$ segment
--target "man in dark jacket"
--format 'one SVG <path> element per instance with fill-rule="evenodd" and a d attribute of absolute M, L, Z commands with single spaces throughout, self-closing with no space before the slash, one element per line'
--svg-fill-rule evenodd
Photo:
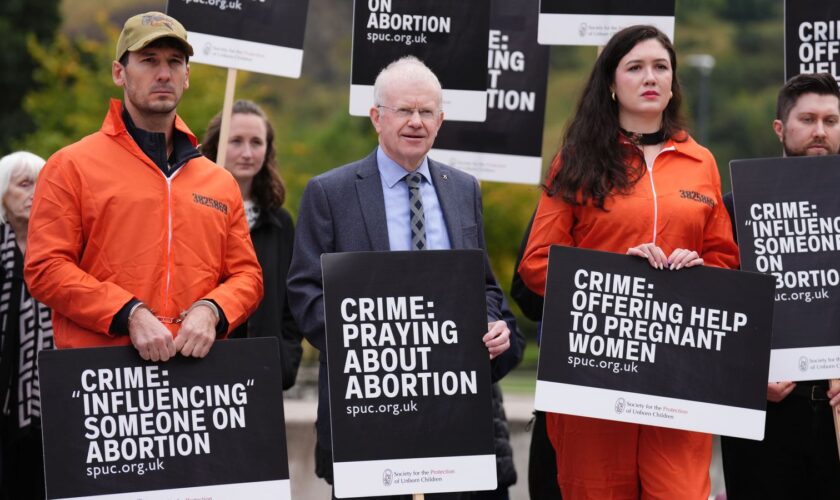
<path fill-rule="evenodd" d="M 561 500 L 561 494 L 557 478 L 556 454 L 547 434 L 545 412 L 535 410 L 531 422 L 531 440 L 529 448 L 528 487 L 531 500 Z M 529 221 L 522 240 L 514 267 L 514 273 L 511 288 L 511 296 L 526 317 L 535 322 L 541 322 L 544 302 L 543 297 L 530 290 L 523 282 L 518 272 L 518 268 L 529 238 L 535 213 Z M 541 323 L 538 323 L 538 343 Z"/>
<path fill-rule="evenodd" d="M 837 476 L 840 471 L 832 413 L 833 409 L 840 401 L 837 391 L 829 392 L 828 381 L 813 380 L 796 382 L 782 381 L 768 383 L 765 439 L 760 441 L 728 437 L 722 437 L 723 464 L 728 500 L 807 498 L 813 500 L 838 498 Z M 840 150 L 840 91 L 833 75 L 823 74 L 801 74 L 790 79 L 780 91 L 777 103 L 777 115 L 772 126 L 783 147 L 784 156 L 811 156 L 837 154 Z M 735 227 L 732 193 L 726 193 L 723 199 Z"/>

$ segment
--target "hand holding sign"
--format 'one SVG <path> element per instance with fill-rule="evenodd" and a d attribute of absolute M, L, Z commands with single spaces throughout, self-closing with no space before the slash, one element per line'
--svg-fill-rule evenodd
<path fill-rule="evenodd" d="M 696 251 L 680 248 L 676 248 L 668 258 L 669 269 L 672 270 L 680 270 L 679 269 L 692 267 L 705 264 L 703 260 Z"/>
<path fill-rule="evenodd" d="M 662 249 L 653 243 L 646 243 L 627 249 L 627 255 L 641 257 L 647 259 L 652 268 L 663 269 L 667 264 L 667 258 Z"/>
<path fill-rule="evenodd" d="M 626 254 L 647 259 L 651 266 L 657 269 L 679 270 L 679 269 L 692 267 L 705 264 L 703 260 L 696 251 L 686 249 L 678 248 L 673 251 L 670 256 L 666 257 L 664 251 L 658 246 L 653 243 L 646 243 L 629 249 Z"/>
<path fill-rule="evenodd" d="M 507 326 L 506 321 L 499 320 L 488 324 L 488 332 L 484 335 L 482 339 L 490 354 L 490 359 L 493 359 L 506 351 L 510 346 L 510 331 Z"/>
<path fill-rule="evenodd" d="M 838 452 L 840 452 L 840 407 L 837 406 L 840 404 L 840 379 L 832 379 L 830 382 L 830 387 L 828 393 L 829 398 L 831 398 L 830 403 L 834 420 L 835 428 L 835 435 L 837 440 Z"/>
<path fill-rule="evenodd" d="M 792 392 L 796 385 L 796 383 L 788 381 L 781 382 L 772 382 L 768 384 L 767 393 L 767 400 L 776 403 L 780 402 L 788 396 Z"/>
<path fill-rule="evenodd" d="M 128 324 L 130 340 L 143 360 L 160 361 L 167 361 L 177 353 L 172 334 L 153 314 L 147 307 L 140 305 L 130 317 Z"/>
<path fill-rule="evenodd" d="M 183 355 L 189 357 L 203 358 L 208 354 L 216 338 L 216 333 L 215 329 L 218 319 L 209 305 L 201 304 L 190 308 L 184 318 L 177 336 L 175 339 L 175 348 Z"/>

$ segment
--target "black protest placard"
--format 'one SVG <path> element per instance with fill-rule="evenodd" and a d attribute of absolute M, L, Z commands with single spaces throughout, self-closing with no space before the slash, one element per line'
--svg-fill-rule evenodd
<path fill-rule="evenodd" d="M 645 259 L 590 250 L 554 246 L 550 250 L 535 408 L 546 411 L 756 439 L 763 438 L 766 389 L 773 301 L 772 279 L 765 275 L 701 266 L 673 271 L 653 269 Z"/>
<path fill-rule="evenodd" d="M 354 0 L 353 38 L 350 99 L 350 114 L 358 116 L 367 116 L 373 103 L 373 87 L 377 74 L 390 63 L 404 56 L 413 55 L 422 61 L 436 74 L 443 88 L 443 108 L 448 119 L 472 121 L 484 121 L 486 113 L 486 94 L 487 60 L 490 2 L 486 0 L 462 0 L 455 2 L 448 0 Z"/>
<path fill-rule="evenodd" d="M 822 0 L 785 0 L 784 6 L 785 28 L 785 74 L 787 80 L 799 74 L 830 73 L 840 82 L 840 3 Z"/>
<path fill-rule="evenodd" d="M 525 0 L 514 2 L 503 0 L 492 0 L 489 37 L 487 85 L 487 116 L 485 122 L 477 123 L 446 121 L 437 136 L 432 154 L 435 159 L 468 172 L 482 180 L 534 184 L 539 184 L 542 165 L 542 143 L 549 56 L 549 47 L 537 43 L 533 35 L 538 23 L 538 0 Z"/>
<path fill-rule="evenodd" d="M 144 362 L 132 346 L 43 351 L 39 358 L 47 498 L 54 499 L 126 494 L 146 499 L 195 498 L 290 498 L 289 474 L 286 450 L 279 347 L 275 338 L 218 341 L 204 359 L 177 357 L 164 363 Z"/>
<path fill-rule="evenodd" d="M 774 278 L 776 289 L 772 348 L 769 381 L 840 378 L 840 199 L 837 195 L 837 187 L 840 183 L 840 157 L 836 156 L 736 160 L 730 163 L 738 241 L 743 269 L 767 273 Z"/>
<path fill-rule="evenodd" d="M 219 66 L 294 78 L 298 78 L 301 72 L 304 36 L 309 0 L 167 0 L 167 13 L 181 22 L 188 31 L 189 40 L 195 51 L 192 61 Z"/>
<path fill-rule="evenodd" d="M 584 2 L 577 0 L 541 0 L 538 39 L 540 44 L 555 45 L 590 45 L 603 46 L 618 31 L 628 26 L 640 24 L 654 25 L 673 40 L 675 19 L 675 0 L 592 0 Z"/>
<path fill-rule="evenodd" d="M 479 250 L 341 253 L 322 256 L 335 493 L 338 498 L 350 497 L 496 489 L 496 472 L 491 414 L 488 352 L 482 341 L 487 325 L 483 252 Z"/>

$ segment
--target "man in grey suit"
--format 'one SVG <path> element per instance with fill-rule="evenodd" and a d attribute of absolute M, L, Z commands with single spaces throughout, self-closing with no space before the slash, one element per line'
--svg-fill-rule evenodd
<path fill-rule="evenodd" d="M 474 177 L 427 158 L 443 119 L 441 86 L 436 76 L 420 60 L 409 56 L 392 63 L 379 74 L 374 85 L 374 102 L 369 115 L 379 137 L 379 147 L 366 158 L 331 170 L 310 180 L 301 199 L 293 256 L 288 278 L 288 298 L 294 315 L 304 335 L 321 353 L 319 378 L 318 441 L 316 448 L 316 473 L 332 484 L 331 442 L 325 349 L 326 345 L 320 256 L 325 253 L 360 251 L 386 251 L 417 249 L 464 249 L 485 247 L 483 229 L 480 189 Z M 510 347 L 510 332 L 501 315 L 502 295 L 485 256 L 488 330 L 483 339 L 491 361 Z M 420 242 L 410 227 L 416 216 L 408 201 L 421 198 L 424 235 Z"/>

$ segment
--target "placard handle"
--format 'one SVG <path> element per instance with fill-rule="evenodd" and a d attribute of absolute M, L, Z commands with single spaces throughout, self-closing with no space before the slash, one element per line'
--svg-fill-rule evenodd
<path fill-rule="evenodd" d="M 838 449 L 838 453 L 840 453 L 840 414 L 837 413 L 840 412 L 840 407 L 832 408 L 832 412 L 834 423 L 835 431 L 835 435 L 837 443 Z M 831 388 L 833 389 L 840 385 L 840 379 L 831 379 L 829 383 Z"/>
<path fill-rule="evenodd" d="M 420 493 L 418 494 L 413 494 L 412 496 L 412 500 L 424 500 L 424 494 Z"/>
<path fill-rule="evenodd" d="M 216 163 L 222 167 L 225 167 L 226 152 L 229 134 L 231 115 L 236 83 L 237 69 L 232 68 L 228 68 L 226 87 L 222 111 L 222 116 L 219 139 L 216 158 Z"/>

